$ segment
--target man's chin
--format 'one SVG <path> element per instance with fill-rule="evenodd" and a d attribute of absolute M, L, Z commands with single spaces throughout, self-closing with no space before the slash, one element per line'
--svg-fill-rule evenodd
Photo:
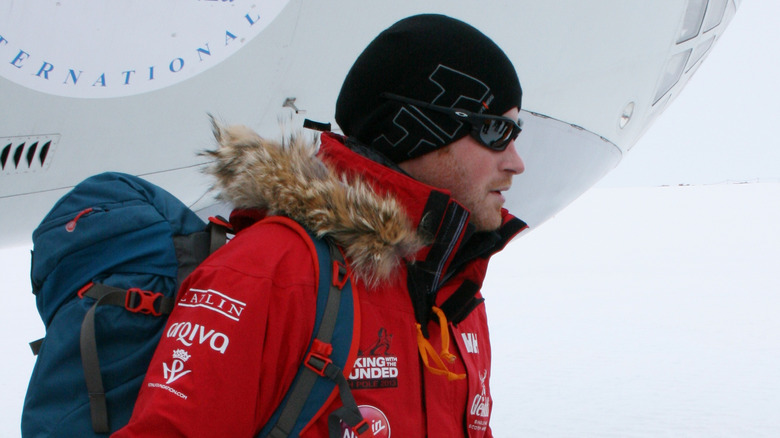
<path fill-rule="evenodd" d="M 502 223 L 502 219 L 500 211 L 496 214 L 492 215 L 489 217 L 477 217 L 473 218 L 471 222 L 472 224 L 478 232 L 489 232 L 496 231 L 500 228 Z"/>

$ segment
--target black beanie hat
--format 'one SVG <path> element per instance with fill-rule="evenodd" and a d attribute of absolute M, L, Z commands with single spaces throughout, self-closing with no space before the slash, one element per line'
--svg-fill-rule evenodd
<path fill-rule="evenodd" d="M 346 76 L 337 101 L 335 118 L 344 133 L 398 163 L 427 153 L 456 141 L 469 133 L 470 126 L 452 119 L 442 113 L 415 107 L 382 97 L 382 93 L 389 93 L 446 107 L 464 109 L 472 112 L 500 115 L 514 107 L 521 108 L 522 91 L 517 74 L 509 58 L 492 40 L 475 28 L 461 21 L 443 15 L 425 14 L 410 17 L 397 22 L 377 36 L 360 55 Z"/>

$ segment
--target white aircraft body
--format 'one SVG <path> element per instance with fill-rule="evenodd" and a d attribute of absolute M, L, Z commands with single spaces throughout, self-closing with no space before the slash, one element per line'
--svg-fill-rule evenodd
<path fill-rule="evenodd" d="M 110 2 L 87 0 L 77 2 L 1 0 L 0 5 L 0 197 L 0 246 L 28 243 L 33 229 L 61 196 L 86 177 L 108 170 L 140 175 L 170 191 L 193 208 L 206 214 L 218 205 L 209 192 L 210 180 L 199 171 L 205 160 L 196 153 L 213 145 L 208 113 L 225 123 L 242 123 L 271 138 L 280 136 L 279 118 L 298 128 L 305 118 L 332 123 L 337 94 L 350 65 L 374 36 L 400 18 L 418 13 L 438 12 L 462 19 L 486 33 L 502 47 L 516 66 L 524 90 L 522 118 L 526 124 L 517 144 L 527 167 L 508 194 L 507 207 L 534 228 L 562 209 L 614 168 L 681 90 L 720 37 L 737 10 L 740 0 L 634 0 L 470 1 L 464 0 L 416 1 L 195 0 Z"/>

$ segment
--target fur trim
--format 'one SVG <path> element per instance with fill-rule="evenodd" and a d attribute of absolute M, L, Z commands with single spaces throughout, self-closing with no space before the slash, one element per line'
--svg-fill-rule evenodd
<path fill-rule="evenodd" d="M 214 159 L 204 171 L 216 178 L 215 188 L 219 191 L 219 197 L 239 208 L 261 208 L 273 215 L 285 215 L 295 220 L 320 237 L 330 237 L 344 249 L 354 275 L 372 287 L 388 279 L 404 257 L 412 256 L 424 246 L 400 204 L 392 197 L 379 197 L 369 185 L 359 179 L 348 180 L 339 175 L 316 156 L 317 146 L 316 140 L 306 140 L 300 133 L 291 135 L 280 143 L 264 139 L 246 126 L 221 126 L 212 118 L 214 134 L 219 147 L 203 154 Z"/>

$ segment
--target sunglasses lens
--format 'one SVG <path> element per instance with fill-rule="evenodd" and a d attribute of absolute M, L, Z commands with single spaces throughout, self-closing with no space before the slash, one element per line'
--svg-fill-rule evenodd
<path fill-rule="evenodd" d="M 479 138 L 484 145 L 492 149 L 500 151 L 504 150 L 511 141 L 519 135 L 519 130 L 516 129 L 516 125 L 511 120 L 491 119 L 484 121 L 479 133 Z"/>

